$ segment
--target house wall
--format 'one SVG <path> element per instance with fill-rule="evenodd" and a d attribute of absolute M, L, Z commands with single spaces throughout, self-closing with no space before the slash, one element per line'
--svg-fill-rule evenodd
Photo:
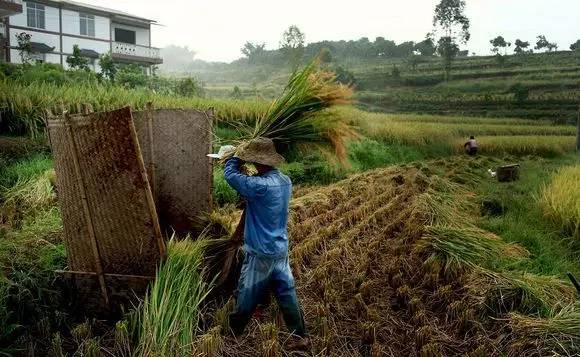
<path fill-rule="evenodd" d="M 119 28 L 129 30 L 136 31 L 136 45 L 146 46 L 150 46 L 149 35 L 151 29 L 140 28 L 142 27 L 129 26 L 129 25 L 113 23 L 111 30 L 111 39 L 115 42 L 114 34 L 115 28 Z"/>
<path fill-rule="evenodd" d="M 60 32 L 59 19 L 59 9 L 56 7 L 52 7 L 45 4 L 45 26 L 44 30 L 49 31 Z M 26 2 L 23 2 L 22 6 L 23 8 L 23 12 L 12 16 L 10 16 L 10 24 L 16 26 L 22 26 L 27 27 L 27 9 Z"/>
<path fill-rule="evenodd" d="M 110 51 L 110 43 L 108 42 L 87 39 L 67 36 L 63 34 L 63 54 L 72 54 L 74 44 L 78 45 L 80 49 L 88 49 L 93 50 L 101 54 L 106 53 Z"/>
<path fill-rule="evenodd" d="M 63 23 L 62 30 L 63 34 L 67 34 L 80 35 L 80 12 L 63 9 L 62 13 L 62 17 Z M 110 19 L 106 17 L 94 15 L 95 19 L 95 38 L 100 39 L 106 40 L 110 40 Z"/>

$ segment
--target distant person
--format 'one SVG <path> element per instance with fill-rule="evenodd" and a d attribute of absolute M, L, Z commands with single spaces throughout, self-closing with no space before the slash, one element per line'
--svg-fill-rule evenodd
<path fill-rule="evenodd" d="M 477 154 L 477 143 L 474 137 L 475 136 L 470 136 L 469 140 L 464 144 L 464 146 L 465 150 L 468 155 L 473 156 Z"/>

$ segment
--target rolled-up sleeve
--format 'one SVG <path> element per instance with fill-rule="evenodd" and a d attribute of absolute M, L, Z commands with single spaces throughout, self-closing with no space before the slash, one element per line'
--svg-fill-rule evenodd
<path fill-rule="evenodd" d="M 242 196 L 249 199 L 263 195 L 267 190 L 267 186 L 262 184 L 259 177 L 248 176 L 239 172 L 239 168 L 241 161 L 240 159 L 235 157 L 227 160 L 224 169 L 224 175 L 226 182 Z"/>

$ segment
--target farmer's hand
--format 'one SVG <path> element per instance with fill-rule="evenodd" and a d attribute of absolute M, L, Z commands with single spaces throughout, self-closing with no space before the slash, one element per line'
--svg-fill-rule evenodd
<path fill-rule="evenodd" d="M 236 147 L 232 145 L 223 145 L 225 146 L 221 146 L 217 154 L 209 154 L 206 156 L 213 158 L 219 159 L 221 160 L 226 159 L 230 157 L 235 153 L 236 149 Z"/>

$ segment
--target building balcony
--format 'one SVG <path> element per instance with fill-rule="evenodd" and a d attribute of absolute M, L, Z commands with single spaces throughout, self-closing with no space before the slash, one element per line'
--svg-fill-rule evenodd
<path fill-rule="evenodd" d="M 0 19 L 6 17 L 21 13 L 23 12 L 22 4 L 22 0 L 0 0 Z"/>
<path fill-rule="evenodd" d="M 161 64 L 163 61 L 160 54 L 160 50 L 157 48 L 137 45 L 119 42 L 112 42 L 112 51 L 111 51 L 113 59 L 118 60 L 124 62 L 142 62 L 152 64 Z"/>

